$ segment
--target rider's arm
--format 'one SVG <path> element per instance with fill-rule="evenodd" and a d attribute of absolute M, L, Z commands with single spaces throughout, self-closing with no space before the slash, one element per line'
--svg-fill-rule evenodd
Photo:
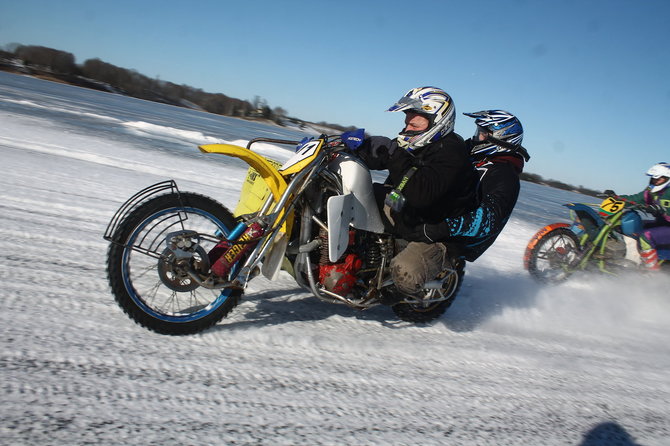
<path fill-rule="evenodd" d="M 643 191 L 636 194 L 626 195 L 616 195 L 616 198 L 618 198 L 631 203 L 642 204 L 646 204 L 645 195 L 645 191 Z"/>
<path fill-rule="evenodd" d="M 394 140 L 381 136 L 372 136 L 364 140 L 357 151 L 360 157 L 365 163 L 370 170 L 383 170 L 388 168 L 389 159 L 390 155 L 394 153 L 397 146 Z"/>
<path fill-rule="evenodd" d="M 483 195 L 479 207 L 458 217 L 448 218 L 437 224 L 426 224 L 415 228 L 408 237 L 409 240 L 431 242 L 452 240 L 458 237 L 458 241 L 467 244 L 475 244 L 495 237 L 504 227 L 517 201 L 520 186 L 518 175 L 511 165 L 490 162 L 482 176 L 480 185 Z"/>
<path fill-rule="evenodd" d="M 621 195 L 617 197 L 631 203 L 635 203 L 643 206 L 647 204 L 646 212 L 669 223 L 670 223 L 670 188 L 667 188 L 659 194 L 653 194 L 647 189 L 637 194 L 631 195 Z"/>

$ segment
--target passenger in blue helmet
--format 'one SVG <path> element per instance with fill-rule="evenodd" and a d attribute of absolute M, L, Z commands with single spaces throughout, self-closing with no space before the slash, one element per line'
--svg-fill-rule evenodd
<path fill-rule="evenodd" d="M 410 229 L 407 235 L 408 240 L 433 242 L 437 241 L 448 242 L 449 246 L 459 250 L 462 257 L 469 261 L 474 261 L 491 246 L 506 224 L 516 204 L 520 188 L 520 175 L 523 170 L 524 163 L 531 158 L 522 146 L 523 128 L 518 118 L 510 113 L 502 110 L 486 110 L 477 112 L 464 114 L 475 119 L 476 130 L 474 136 L 465 141 L 480 179 L 478 189 L 479 206 L 475 209 L 457 216 L 446 218 L 439 223 L 423 224 Z"/>
<path fill-rule="evenodd" d="M 453 131 L 455 115 L 453 100 L 444 90 L 434 87 L 419 87 L 409 91 L 387 110 L 393 112 L 403 112 L 405 116 L 403 129 L 394 139 L 378 136 L 366 138 L 358 149 L 361 157 L 371 170 L 388 170 L 389 174 L 384 184 L 375 184 L 375 191 L 387 225 L 387 229 L 401 239 L 405 239 L 404 229 L 424 224 L 433 224 L 464 213 L 476 207 L 476 191 L 477 175 L 469 159 L 469 154 L 463 139 Z M 391 261 L 391 271 L 395 286 L 402 294 L 420 298 L 425 295 L 423 285 L 445 270 L 451 256 L 447 251 L 446 245 L 440 241 L 422 240 L 406 244 Z"/>

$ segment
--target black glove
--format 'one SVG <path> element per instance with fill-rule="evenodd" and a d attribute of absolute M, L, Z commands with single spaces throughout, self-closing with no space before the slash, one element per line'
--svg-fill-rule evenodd
<path fill-rule="evenodd" d="M 370 169 L 375 170 L 380 170 L 387 169 L 390 155 L 394 152 L 395 146 L 392 140 L 384 137 L 372 136 L 374 137 L 365 138 L 362 143 L 358 148 L 357 152 L 361 158 Z"/>
<path fill-rule="evenodd" d="M 649 213 L 655 217 L 660 217 L 664 215 L 665 214 L 665 210 L 664 209 L 661 205 L 657 204 L 650 204 L 645 207 L 645 212 Z"/>
<path fill-rule="evenodd" d="M 607 189 L 609 190 L 605 190 L 602 194 L 597 194 L 597 197 L 601 198 L 612 197 L 616 197 L 617 195 L 613 190 Z"/>

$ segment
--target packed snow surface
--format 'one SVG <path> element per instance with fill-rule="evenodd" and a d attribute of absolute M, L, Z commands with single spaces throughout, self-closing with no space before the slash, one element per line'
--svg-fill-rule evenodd
<path fill-rule="evenodd" d="M 416 325 L 398 321 L 387 307 L 362 312 L 313 299 L 284 273 L 273 283 L 260 276 L 252 281 L 241 304 L 225 320 L 200 335 L 173 337 L 155 334 L 133 323 L 113 301 L 104 271 L 107 243 L 101 238 L 114 211 L 137 190 L 161 180 L 175 179 L 182 190 L 206 194 L 234 209 L 246 167 L 240 160 L 200 153 L 197 144 L 223 142 L 241 145 L 256 137 L 300 139 L 311 130 L 273 127 L 0 72 L 0 332 L 0 443 L 10 445 L 448 445 L 670 445 L 670 279 L 665 276 L 632 277 L 578 276 L 559 286 L 540 286 L 523 270 L 522 258 L 527 240 L 543 225 L 569 218 L 562 202 L 593 202 L 593 198 L 524 182 L 516 211 L 495 245 L 475 263 L 468 264 L 461 294 L 445 315 L 432 324 Z M 292 148 L 262 143 L 258 150 L 266 156 L 285 161 Z M 541 148 L 530 148 L 533 157 L 542 157 Z"/>

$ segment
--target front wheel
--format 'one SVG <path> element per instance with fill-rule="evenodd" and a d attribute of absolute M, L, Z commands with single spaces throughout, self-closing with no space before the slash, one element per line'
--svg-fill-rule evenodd
<path fill-rule="evenodd" d="M 557 283 L 565 280 L 571 273 L 575 262 L 578 258 L 580 251 L 578 238 L 573 232 L 564 227 L 559 227 L 548 232 L 535 241 L 534 246 L 527 252 L 527 268 L 532 277 L 541 282 L 546 283 Z"/>
<path fill-rule="evenodd" d="M 181 335 L 197 333 L 215 324 L 227 315 L 237 304 L 241 291 L 236 289 L 211 289 L 200 286 L 187 272 L 194 269 L 205 270 L 210 266 L 206 255 L 216 244 L 221 237 L 225 237 L 236 224 L 233 215 L 219 203 L 202 195 L 190 193 L 173 193 L 158 196 L 137 207 L 119 225 L 112 237 L 112 243 L 108 251 L 107 270 L 109 282 L 117 304 L 137 323 L 160 334 Z M 173 251 L 166 248 L 166 241 L 175 234 L 180 234 L 180 248 Z"/>

